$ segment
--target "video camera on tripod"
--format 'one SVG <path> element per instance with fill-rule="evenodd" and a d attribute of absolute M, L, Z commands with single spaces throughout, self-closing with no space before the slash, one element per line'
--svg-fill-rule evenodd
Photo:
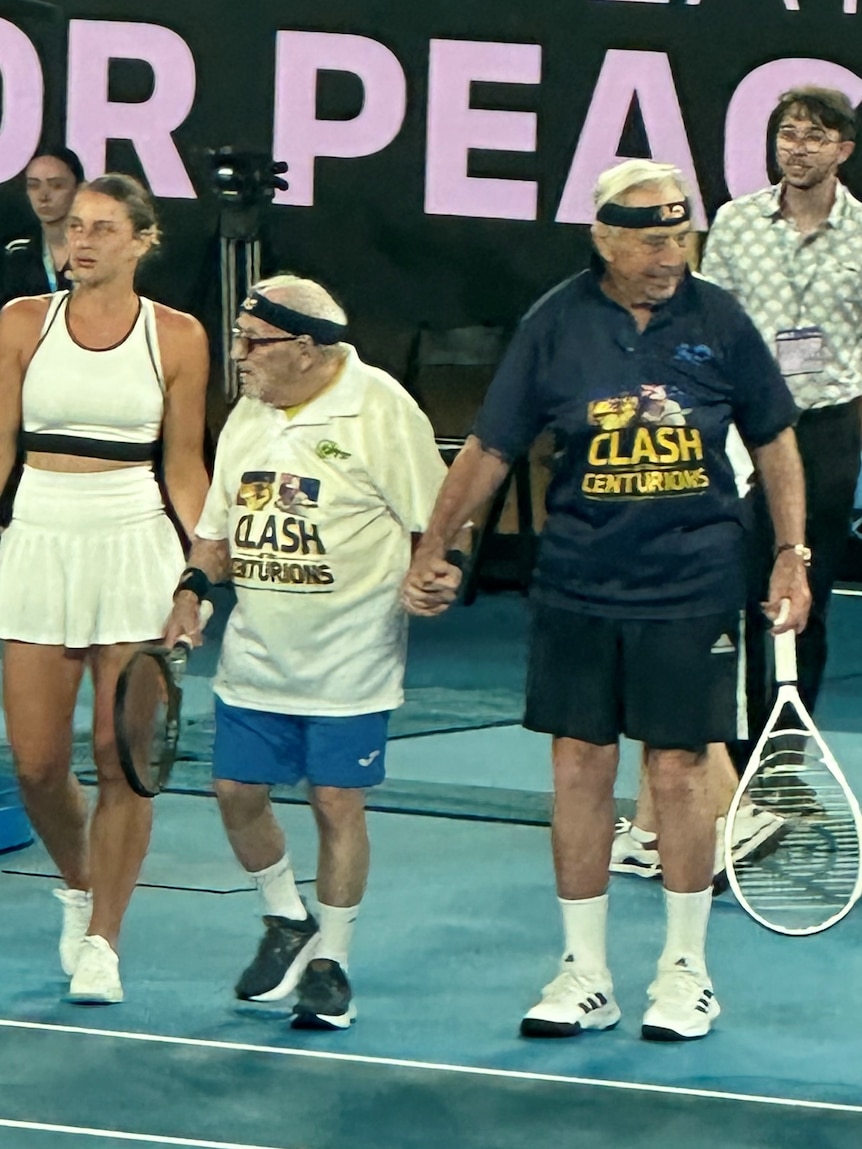
<path fill-rule="evenodd" d="M 281 176 L 289 169 L 286 162 L 273 160 L 268 153 L 239 151 L 229 146 L 205 151 L 208 182 L 219 206 L 221 312 L 221 335 L 224 390 L 227 399 L 231 404 L 238 394 L 238 381 L 235 366 L 230 358 L 231 331 L 240 302 L 246 296 L 251 285 L 260 279 L 261 253 L 260 228 L 262 208 L 272 200 L 275 190 L 287 190 L 289 184 Z"/>

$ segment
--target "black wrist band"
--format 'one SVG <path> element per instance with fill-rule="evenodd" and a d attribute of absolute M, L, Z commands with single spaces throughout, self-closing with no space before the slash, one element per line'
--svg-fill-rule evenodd
<path fill-rule="evenodd" d="M 174 594 L 174 599 L 180 592 L 189 591 L 195 595 L 199 602 L 206 598 L 212 588 L 212 583 L 206 574 L 202 569 L 194 567 L 188 567 L 183 571 Z"/>

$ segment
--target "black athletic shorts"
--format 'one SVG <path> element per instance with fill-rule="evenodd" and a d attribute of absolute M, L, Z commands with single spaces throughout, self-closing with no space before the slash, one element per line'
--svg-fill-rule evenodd
<path fill-rule="evenodd" d="M 736 611 L 694 618 L 655 621 L 610 619 L 534 602 L 528 669 L 525 725 L 528 729 L 602 745 L 614 743 L 621 733 L 657 749 L 698 750 L 710 742 L 732 741 L 745 729 L 744 646 L 740 641 L 741 617 Z"/>

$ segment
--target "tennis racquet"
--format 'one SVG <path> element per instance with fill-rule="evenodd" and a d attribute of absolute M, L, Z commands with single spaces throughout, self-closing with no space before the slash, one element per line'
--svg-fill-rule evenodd
<path fill-rule="evenodd" d="M 725 834 L 725 853 L 729 883 L 741 906 L 759 923 L 775 932 L 795 936 L 815 934 L 842 920 L 862 894 L 862 817 L 858 801 L 798 694 L 795 635 L 792 631 L 775 636 L 775 676 L 779 691 L 767 724 L 756 746 L 728 811 Z M 787 830 L 778 848 L 766 857 L 754 853 L 734 863 L 731 851 L 735 818 L 741 803 L 753 802 L 787 819 Z"/>
<path fill-rule="evenodd" d="M 119 676 L 114 703 L 115 738 L 121 767 L 132 790 L 141 797 L 153 798 L 164 788 L 174 763 L 179 735 L 182 694 L 181 684 L 192 643 L 183 636 L 173 648 L 147 645 L 136 652 Z M 212 605 L 205 601 L 201 606 L 201 626 L 205 626 L 212 613 Z"/>

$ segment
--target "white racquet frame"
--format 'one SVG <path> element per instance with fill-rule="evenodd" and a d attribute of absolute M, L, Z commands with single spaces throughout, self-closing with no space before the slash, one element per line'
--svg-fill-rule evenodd
<path fill-rule="evenodd" d="M 742 908 L 758 923 L 775 932 L 790 936 L 805 936 L 820 932 L 835 924 L 847 915 L 862 895 L 862 855 L 857 870 L 856 886 L 846 904 L 823 923 L 809 927 L 795 928 L 780 926 L 766 919 L 749 904 L 737 880 L 732 857 L 733 828 L 737 811 L 750 783 L 762 766 L 761 755 L 767 742 L 775 732 L 803 734 L 815 742 L 823 762 L 843 791 L 854 821 L 858 840 L 862 849 L 862 810 L 842 771 L 803 703 L 798 691 L 797 682 L 796 637 L 792 630 L 775 636 L 775 676 L 778 687 L 777 697 L 765 727 L 755 747 L 727 813 L 724 838 L 724 850 L 727 875 L 731 889 Z M 799 721 L 798 729 L 791 731 L 777 725 L 779 718 L 786 705 L 792 706 Z M 782 622 L 787 613 L 784 607 L 778 621 Z"/>

